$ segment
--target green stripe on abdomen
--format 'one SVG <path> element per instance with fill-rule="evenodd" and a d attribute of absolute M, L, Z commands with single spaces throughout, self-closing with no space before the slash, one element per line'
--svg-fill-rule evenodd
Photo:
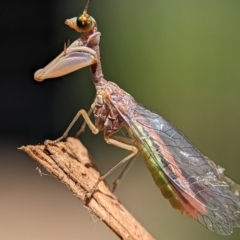
<path fill-rule="evenodd" d="M 155 161 L 147 151 L 142 145 L 140 142 L 138 148 L 143 150 L 141 152 L 145 162 L 156 184 L 161 191 L 164 197 L 169 201 L 173 208 L 174 208 L 184 213 L 185 211 L 186 213 L 185 209 L 179 200 L 177 195 L 175 193 L 170 183 L 163 172 L 156 163 Z"/>
<path fill-rule="evenodd" d="M 144 145 L 145 144 L 142 144 L 134 133 L 130 128 L 126 127 L 130 136 L 134 139 L 137 147 L 140 151 L 147 166 L 155 182 L 155 183 L 161 191 L 164 197 L 169 201 L 173 208 L 177 209 L 183 213 L 187 213 L 184 207 L 179 200 L 179 199 L 169 181 L 163 172 L 160 166 L 164 167 L 164 165 L 160 156 L 159 155 L 159 154 L 154 156 L 157 158 L 158 165 L 151 155 L 147 150 Z M 149 133 L 145 131 L 141 125 L 140 124 L 135 126 L 139 127 L 138 128 L 138 131 L 142 133 L 143 136 L 147 136 L 150 134 Z M 145 138 L 146 144 L 153 149 L 155 149 L 150 138 Z"/>

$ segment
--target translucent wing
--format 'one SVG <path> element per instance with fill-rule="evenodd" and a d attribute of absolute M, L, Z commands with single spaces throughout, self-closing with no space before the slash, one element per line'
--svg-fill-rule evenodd
<path fill-rule="evenodd" d="M 213 162 L 204 156 L 189 142 L 185 136 L 160 116 L 146 109 L 137 103 L 128 93 L 125 92 L 120 95 L 112 95 L 111 104 L 113 104 L 138 140 L 147 150 L 158 166 L 164 173 L 173 187 L 181 202 L 185 206 L 187 211 L 203 225 L 210 230 L 223 235 L 231 234 L 233 227 L 240 227 L 240 201 L 237 197 L 230 189 L 225 176 L 221 178 L 221 168 L 216 166 Z M 196 210 L 197 216 L 194 217 L 187 207 L 188 203 Z"/>

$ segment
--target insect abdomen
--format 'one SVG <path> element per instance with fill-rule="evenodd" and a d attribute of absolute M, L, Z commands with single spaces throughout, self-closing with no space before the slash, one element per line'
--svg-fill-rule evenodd
<path fill-rule="evenodd" d="M 147 166 L 155 182 L 155 183 L 161 191 L 164 197 L 169 201 L 173 208 L 174 208 L 182 212 L 182 213 L 186 213 L 185 209 L 179 200 L 168 180 L 165 176 L 161 169 L 157 166 L 154 160 L 148 152 L 144 149 L 142 151 L 142 155 Z"/>

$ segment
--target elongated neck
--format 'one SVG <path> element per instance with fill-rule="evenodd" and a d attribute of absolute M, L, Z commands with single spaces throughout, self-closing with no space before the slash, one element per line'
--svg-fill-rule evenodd
<path fill-rule="evenodd" d="M 101 86 L 107 81 L 104 79 L 104 75 L 103 75 L 101 63 L 100 58 L 100 50 L 98 45 L 95 49 L 94 49 L 97 54 L 98 62 L 96 64 L 92 65 L 91 66 L 92 79 L 96 87 Z"/>
<path fill-rule="evenodd" d="M 90 66 L 92 75 L 92 79 L 94 84 L 96 88 L 100 87 L 106 83 L 107 82 L 104 78 L 103 71 L 102 73 L 102 68 L 100 56 L 100 49 L 99 45 L 100 41 L 100 32 L 98 36 L 95 40 L 97 41 L 90 47 L 96 52 L 97 58 L 97 63 Z"/>

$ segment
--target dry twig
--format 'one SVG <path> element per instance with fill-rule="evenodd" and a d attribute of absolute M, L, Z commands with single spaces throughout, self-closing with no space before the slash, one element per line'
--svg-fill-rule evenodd
<path fill-rule="evenodd" d="M 153 238 L 133 217 L 117 200 L 108 188 L 103 182 L 99 184 L 98 188 L 94 193 L 91 199 L 86 199 L 86 195 L 94 185 L 99 177 L 99 173 L 93 168 L 86 149 L 79 140 L 72 138 L 68 138 L 66 142 L 62 142 L 54 144 L 37 145 L 35 146 L 30 145 L 21 147 L 20 149 L 27 153 L 29 156 L 64 184 L 97 216 L 113 231 L 122 239 L 131 239 L 152 240 Z"/>

